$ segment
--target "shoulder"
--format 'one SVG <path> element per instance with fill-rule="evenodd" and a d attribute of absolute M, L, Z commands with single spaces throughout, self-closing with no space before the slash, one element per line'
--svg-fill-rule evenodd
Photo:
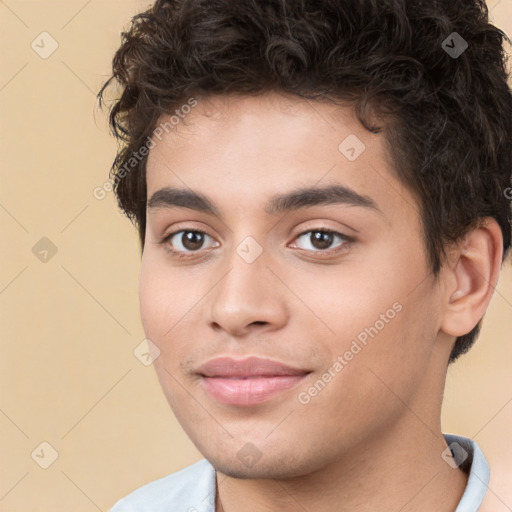
<path fill-rule="evenodd" d="M 146 484 L 120 500 L 114 505 L 110 512 L 172 512 L 176 511 L 183 512 L 213 512 L 215 500 L 215 471 L 213 467 L 205 458 L 198 462 L 179 471 L 158 480 Z"/>

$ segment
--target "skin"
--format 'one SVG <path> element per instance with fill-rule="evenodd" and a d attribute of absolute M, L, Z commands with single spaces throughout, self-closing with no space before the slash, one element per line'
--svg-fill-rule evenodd
<path fill-rule="evenodd" d="M 384 510 L 449 512 L 455 510 L 468 480 L 460 469 L 449 466 L 440 456 L 447 446 L 441 434 L 440 413 L 448 359 L 456 337 L 470 331 L 486 311 L 499 273 L 502 241 L 498 225 L 490 218 L 451 249 L 437 282 L 431 275 L 422 238 L 420 216 L 416 198 L 396 179 L 384 136 L 368 133 L 357 121 L 351 108 L 268 92 L 261 96 L 224 95 L 199 100 L 197 106 L 149 152 L 147 167 L 148 198 L 164 186 L 183 188 L 204 194 L 218 207 L 221 217 L 182 207 L 148 208 L 146 238 L 140 273 L 140 312 L 146 334 L 162 351 L 154 364 L 167 400 L 187 435 L 217 470 L 216 511 L 234 512 L 250 505 L 251 511 L 358 511 Z M 258 406 L 244 407 L 221 404 L 206 393 L 196 369 L 214 357 L 227 355 L 237 358 L 256 355 L 312 371 L 299 385 Z M 339 183 L 372 198 L 381 211 L 347 204 L 320 205 L 275 215 L 265 213 L 264 206 L 271 196 L 300 187 L 324 186 Z M 360 332 L 370 327 L 397 301 L 402 308 L 307 405 L 298 402 L 298 394 L 308 390 L 347 351 Z M 351 162 L 337 148 L 349 134 L 354 134 L 366 145 L 363 153 Z M 334 237 L 326 249 L 312 243 L 310 233 L 323 228 L 354 237 L 353 243 Z M 248 235 L 258 241 L 263 253 L 249 264 L 235 250 Z M 207 232 L 198 250 L 185 245 L 181 233 L 160 244 L 165 235 L 182 230 Z M 250 442 L 257 461 L 249 464 L 236 454 Z M 189 255 L 178 259 L 166 247 Z"/>

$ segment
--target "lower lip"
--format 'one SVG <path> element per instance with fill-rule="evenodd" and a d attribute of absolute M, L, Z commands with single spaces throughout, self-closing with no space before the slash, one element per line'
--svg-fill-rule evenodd
<path fill-rule="evenodd" d="M 256 405 L 267 401 L 281 393 L 295 386 L 306 377 L 306 373 L 299 375 L 275 376 L 263 377 L 263 376 L 247 378 L 202 377 L 202 381 L 207 392 L 215 399 L 219 402 L 226 404 L 240 406 L 247 406 Z"/>

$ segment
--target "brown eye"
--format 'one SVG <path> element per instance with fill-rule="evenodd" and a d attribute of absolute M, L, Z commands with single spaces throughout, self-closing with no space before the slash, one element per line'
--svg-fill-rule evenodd
<path fill-rule="evenodd" d="M 194 252 L 202 249 L 206 238 L 213 238 L 201 231 L 191 230 L 180 230 L 169 235 L 162 241 L 165 243 L 170 243 L 173 252 L 181 253 Z"/>
<path fill-rule="evenodd" d="M 189 250 L 193 251 L 199 249 L 202 245 L 204 241 L 204 234 L 197 232 L 184 232 L 181 236 L 181 240 L 182 246 Z"/>
<path fill-rule="evenodd" d="M 310 241 L 313 246 L 318 249 L 327 249 L 333 242 L 334 237 L 332 233 L 316 231 L 315 232 L 311 232 L 310 237 Z"/>
<path fill-rule="evenodd" d="M 315 252 L 326 252 L 327 249 L 331 249 L 333 244 L 337 238 L 341 240 L 341 243 L 334 247 L 341 247 L 347 242 L 352 241 L 352 239 L 344 234 L 333 231 L 323 230 L 310 230 L 299 235 L 297 239 L 302 239 L 306 241 L 305 246 L 299 248 Z"/>

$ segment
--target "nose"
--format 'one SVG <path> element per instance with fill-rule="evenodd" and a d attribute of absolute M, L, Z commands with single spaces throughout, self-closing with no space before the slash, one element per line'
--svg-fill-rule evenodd
<path fill-rule="evenodd" d="M 236 337 L 242 337 L 254 331 L 269 330 L 275 330 L 281 328 L 286 324 L 288 317 L 286 286 L 276 277 L 280 272 L 264 252 L 254 261 L 248 262 L 234 250 L 233 255 L 229 259 L 225 270 L 210 294 L 209 313 L 210 317 L 208 320 L 211 327 L 218 330 L 223 330 L 231 336 Z"/>

